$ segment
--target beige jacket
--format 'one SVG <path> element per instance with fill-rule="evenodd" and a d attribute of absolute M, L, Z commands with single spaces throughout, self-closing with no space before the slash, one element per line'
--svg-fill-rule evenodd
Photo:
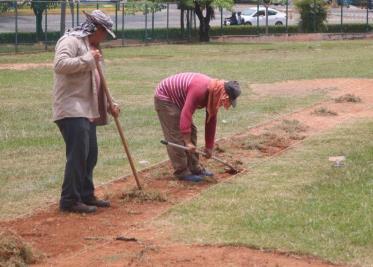
<path fill-rule="evenodd" d="M 72 36 L 64 36 L 57 42 L 54 63 L 54 81 L 53 96 L 54 100 L 53 107 L 53 120 L 56 121 L 64 118 L 79 117 L 87 118 L 91 120 L 95 120 L 99 119 L 99 124 L 107 124 L 107 104 L 106 97 L 102 98 L 105 112 L 99 112 L 99 108 L 97 92 L 98 92 L 94 74 L 96 66 L 95 60 L 89 50 L 88 37 L 80 38 Z"/>

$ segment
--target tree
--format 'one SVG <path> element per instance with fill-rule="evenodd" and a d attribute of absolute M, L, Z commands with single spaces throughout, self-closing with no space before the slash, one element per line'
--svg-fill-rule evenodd
<path fill-rule="evenodd" d="M 42 25 L 43 15 L 44 11 L 50 8 L 55 8 L 58 4 L 59 3 L 54 0 L 32 0 L 31 3 L 31 7 L 36 17 L 36 35 L 38 40 L 42 40 L 43 36 L 43 30 Z"/>
<path fill-rule="evenodd" d="M 198 18 L 200 23 L 199 30 L 199 40 L 202 42 L 208 42 L 209 40 L 210 21 L 215 18 L 214 9 L 217 8 L 225 8 L 230 9 L 233 5 L 233 0 L 180 0 L 181 5 L 186 7 L 193 8 Z"/>
<path fill-rule="evenodd" d="M 323 0 L 299 0 L 294 3 L 299 12 L 301 17 L 300 24 L 301 27 L 304 32 L 317 32 L 322 31 L 325 27 L 324 21 L 326 21 L 328 8 L 326 2 Z"/>
<path fill-rule="evenodd" d="M 15 9 L 16 5 L 19 9 L 20 8 L 24 6 L 31 6 L 35 15 L 36 17 L 36 27 L 37 39 L 42 41 L 43 37 L 43 31 L 42 24 L 43 14 L 46 9 L 54 8 L 58 7 L 58 0 L 37 0 L 25 1 L 19 2 L 15 0 L 11 0 L 13 1 L 1 2 L 0 3 L 0 14 L 9 10 Z M 30 4 L 31 1 L 31 5 Z"/>

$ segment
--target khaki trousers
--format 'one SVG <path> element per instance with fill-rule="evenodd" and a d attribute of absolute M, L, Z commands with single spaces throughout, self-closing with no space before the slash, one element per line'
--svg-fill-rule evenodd
<path fill-rule="evenodd" d="M 180 118 L 181 110 L 177 106 L 177 105 L 171 102 L 160 100 L 155 97 L 154 99 L 155 109 L 157 112 L 160 121 L 164 136 L 165 140 L 174 143 L 181 145 L 185 145 L 181 134 L 179 129 L 180 122 Z M 189 153 L 188 151 L 178 148 L 167 146 L 167 151 L 171 162 L 174 169 L 174 175 L 178 177 L 185 175 L 201 173 L 202 168 L 199 163 L 199 158 L 198 154 L 194 153 Z M 197 130 L 196 126 L 192 123 L 191 141 L 195 146 L 197 143 Z"/>

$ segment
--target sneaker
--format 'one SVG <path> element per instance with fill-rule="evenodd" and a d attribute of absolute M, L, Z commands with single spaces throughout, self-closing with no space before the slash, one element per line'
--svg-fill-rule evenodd
<path fill-rule="evenodd" d="M 107 200 L 97 199 L 99 198 L 94 197 L 86 201 L 84 201 L 84 204 L 91 206 L 99 207 L 102 208 L 110 207 L 110 202 Z"/>
<path fill-rule="evenodd" d="M 203 169 L 198 173 L 195 174 L 201 176 L 206 176 L 210 177 L 214 176 L 214 173 L 211 172 L 206 169 Z"/>
<path fill-rule="evenodd" d="M 61 211 L 66 212 L 83 213 L 91 213 L 96 212 L 97 208 L 95 206 L 85 205 L 87 204 L 80 202 L 78 202 L 73 205 L 69 207 L 65 208 L 61 208 Z"/>
<path fill-rule="evenodd" d="M 198 175 L 188 174 L 190 175 L 184 175 L 177 177 L 181 180 L 189 181 L 194 182 L 199 182 L 203 180 L 203 177 Z"/>

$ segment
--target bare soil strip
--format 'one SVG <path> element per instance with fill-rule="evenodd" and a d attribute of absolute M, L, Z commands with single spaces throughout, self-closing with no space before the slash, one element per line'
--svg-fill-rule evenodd
<path fill-rule="evenodd" d="M 17 64 L 0 64 L 0 70 L 26 70 L 34 68 L 52 68 L 53 64 L 51 63 L 22 63 Z"/>
<path fill-rule="evenodd" d="M 10 229 L 15 232 L 46 256 L 39 266 L 191 266 L 203 265 L 210 266 L 336 266 L 315 258 L 279 252 L 263 251 L 241 246 L 193 245 L 172 242 L 166 229 L 156 229 L 151 223 L 153 219 L 166 211 L 175 204 L 192 198 L 213 184 L 208 182 L 195 184 L 178 181 L 173 178 L 169 162 L 164 162 L 138 173 L 146 192 L 156 192 L 165 197 L 160 202 L 156 199 L 140 201 L 122 200 L 123 192 L 136 187 L 132 176 L 115 181 L 99 189 L 98 194 L 102 196 L 107 195 L 113 203 L 110 209 L 101 209 L 94 215 L 83 215 L 60 213 L 56 204 L 29 217 L 6 222 L 0 222 L 0 228 Z M 356 103 L 328 101 L 276 119 L 250 129 L 246 132 L 219 141 L 218 157 L 241 166 L 249 165 L 254 159 L 272 157 L 299 143 L 304 139 L 335 127 L 349 120 L 373 116 L 373 80 L 361 79 L 331 79 L 329 80 L 295 81 L 274 84 L 270 86 L 285 93 L 286 87 L 300 91 L 306 88 L 327 89 L 334 98 L 350 93 L 360 98 L 362 102 Z M 223 167 L 217 163 L 210 161 L 204 163 L 215 172 L 217 182 L 223 182 L 234 177 L 224 171 Z M 282 134 L 275 138 L 260 139 L 258 148 L 247 145 L 247 140 L 255 136 L 262 137 L 280 127 Z M 337 113 L 337 116 L 319 116 L 312 112 L 322 106 Z M 286 130 L 282 124 L 285 120 L 290 124 Z M 241 169 L 240 175 L 247 170 Z M 267 91 L 275 91 L 270 87 Z"/>

